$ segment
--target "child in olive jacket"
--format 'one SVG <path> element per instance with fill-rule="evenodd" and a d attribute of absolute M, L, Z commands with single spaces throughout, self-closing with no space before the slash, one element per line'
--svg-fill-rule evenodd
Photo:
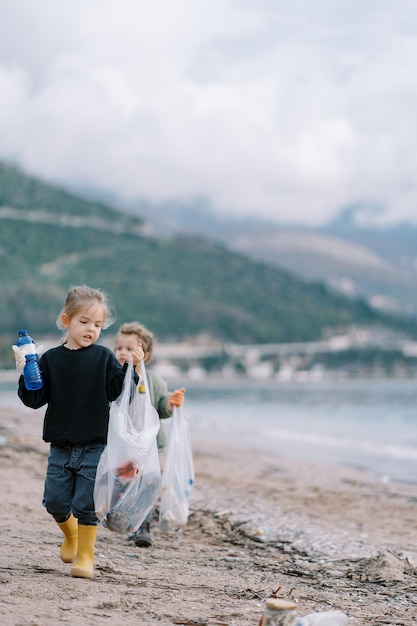
<path fill-rule="evenodd" d="M 145 326 L 135 321 L 120 326 L 115 339 L 115 355 L 120 364 L 123 365 L 130 360 L 133 353 L 142 347 L 144 354 L 143 360 L 145 364 L 151 359 L 153 348 L 153 334 Z M 157 412 L 160 419 L 165 419 L 172 416 L 174 406 L 178 407 L 182 405 L 184 401 L 185 388 L 181 388 L 169 393 L 166 381 L 157 373 L 147 368 L 146 372 L 148 381 L 150 398 L 153 405 Z M 150 530 L 150 524 L 153 514 L 152 510 L 137 531 L 128 536 L 133 540 L 138 547 L 148 547 L 152 545 Z M 158 450 L 162 450 L 166 443 L 166 437 L 161 425 L 157 438 Z M 140 378 L 141 372 L 141 363 L 137 364 L 136 371 Z"/>

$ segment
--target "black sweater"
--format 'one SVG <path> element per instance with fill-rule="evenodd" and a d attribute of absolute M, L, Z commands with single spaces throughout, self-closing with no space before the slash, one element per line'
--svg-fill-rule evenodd
<path fill-rule="evenodd" d="M 97 442 L 106 443 L 108 427 L 110 402 L 115 400 L 122 391 L 124 376 L 127 365 L 122 368 L 113 353 L 104 346 L 95 344 L 74 351 L 61 346 L 49 350 L 39 359 L 45 385 L 40 390 L 30 391 L 25 388 L 23 376 L 20 377 L 18 395 L 26 406 L 36 409 L 47 404 L 44 421 L 43 434 L 44 441 L 60 445 L 84 445 Z"/>

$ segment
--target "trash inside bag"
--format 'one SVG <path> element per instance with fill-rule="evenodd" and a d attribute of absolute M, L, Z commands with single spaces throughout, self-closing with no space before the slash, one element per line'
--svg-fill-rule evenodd
<path fill-rule="evenodd" d="M 133 481 L 127 486 L 121 481 L 115 481 L 114 486 L 113 495 L 109 510 L 106 512 L 101 521 L 102 525 L 112 531 L 120 533 L 130 533 L 137 529 L 153 506 L 159 494 L 160 488 L 160 473 L 156 472 L 146 472 L 137 480 Z M 137 519 L 141 520 L 138 525 Z"/>

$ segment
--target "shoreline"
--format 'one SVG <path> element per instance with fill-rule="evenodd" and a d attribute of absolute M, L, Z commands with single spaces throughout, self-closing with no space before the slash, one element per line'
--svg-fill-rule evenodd
<path fill-rule="evenodd" d="M 273 378 L 252 377 L 247 375 L 237 376 L 223 376 L 220 374 L 211 374 L 207 372 L 203 375 L 190 375 L 184 374 L 172 376 L 165 373 L 163 376 L 171 386 L 179 386 L 186 384 L 192 387 L 200 387 L 216 385 L 222 387 L 227 387 L 234 386 L 239 387 L 249 385 L 257 387 L 280 387 L 288 385 L 299 387 L 310 385 L 316 386 L 330 384 L 338 384 L 342 385 L 352 383 L 356 385 L 367 385 L 371 383 L 380 384 L 393 384 L 416 383 L 416 376 L 383 376 L 379 375 L 371 376 L 351 376 L 328 372 L 323 377 L 307 376 L 303 376 L 287 379 L 277 377 Z M 0 369 L 0 383 L 17 383 L 19 376 L 15 369 Z"/>
<path fill-rule="evenodd" d="M 94 579 L 88 582 L 70 578 L 67 567 L 57 556 L 61 533 L 40 504 L 49 445 L 40 440 L 43 411 L 33 411 L 30 420 L 26 412 L 1 408 L 0 413 L 0 435 L 5 439 L 0 447 L 0 466 L 4 503 L 0 515 L 3 537 L 1 552 L 0 585 L 0 622 L 6 626 L 40 623 L 49 626 L 65 622 L 95 626 L 104 623 L 130 625 L 142 623 L 148 626 L 177 623 L 196 625 L 257 626 L 266 599 L 274 595 L 296 602 L 300 616 L 314 611 L 339 610 L 350 616 L 350 625 L 391 624 L 410 626 L 416 623 L 417 546 L 415 540 L 417 501 L 417 486 L 395 483 L 384 483 L 357 469 L 300 461 L 204 438 L 192 439 L 196 480 L 190 501 L 190 518 L 183 530 L 166 536 L 160 532 L 156 518 L 152 525 L 153 547 L 139 550 L 124 537 L 99 527 Z"/>

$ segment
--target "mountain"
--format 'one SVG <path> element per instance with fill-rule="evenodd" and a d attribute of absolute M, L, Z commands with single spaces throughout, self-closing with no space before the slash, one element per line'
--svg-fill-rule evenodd
<path fill-rule="evenodd" d="M 316 339 L 336 328 L 341 329 L 351 325 L 380 326 L 414 335 L 415 327 L 406 320 L 380 313 L 360 300 L 350 300 L 333 292 L 320 283 L 307 283 L 288 272 L 251 259 L 219 242 L 191 234 L 159 237 L 149 235 L 147 223 L 141 218 L 126 214 L 110 206 L 80 197 L 36 179 L 9 165 L 0 163 L 0 275 L 2 290 L 0 305 L 2 324 L 2 349 L 8 356 L 18 329 L 27 327 L 33 336 L 57 333 L 55 323 L 69 285 L 84 283 L 104 289 L 114 300 L 118 323 L 138 319 L 154 331 L 161 340 L 191 338 L 203 333 L 220 340 L 246 344 L 303 341 Z"/>
<path fill-rule="evenodd" d="M 331 288 L 349 297 L 364 298 L 372 307 L 401 314 L 413 319 L 417 318 L 417 227 L 408 223 L 383 228 L 360 225 L 355 219 L 355 207 L 343 211 L 338 218 L 323 227 L 311 228 L 281 225 L 254 217 L 242 219 L 222 217 L 213 212 L 204 200 L 196 200 L 193 204 L 187 205 L 173 202 L 157 205 L 139 204 L 137 209 L 162 233 L 196 233 L 225 244 L 231 249 L 238 251 L 253 259 L 289 271 L 307 281 L 322 281 Z"/>

